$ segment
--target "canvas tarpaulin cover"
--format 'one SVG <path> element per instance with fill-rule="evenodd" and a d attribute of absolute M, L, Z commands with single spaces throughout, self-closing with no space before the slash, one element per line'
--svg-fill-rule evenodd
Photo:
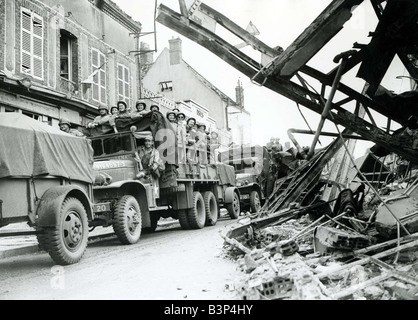
<path fill-rule="evenodd" d="M 84 138 L 75 137 L 49 125 L 17 113 L 2 113 L 0 116 L 0 178 L 21 176 L 25 177 L 49 175 L 92 183 L 93 179 L 92 172 L 93 151 L 88 140 Z"/>

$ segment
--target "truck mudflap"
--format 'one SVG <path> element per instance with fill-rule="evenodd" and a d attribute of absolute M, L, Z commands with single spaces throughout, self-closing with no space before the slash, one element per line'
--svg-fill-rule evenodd
<path fill-rule="evenodd" d="M 93 219 L 93 213 L 90 201 L 86 193 L 83 189 L 78 186 L 72 185 L 67 185 L 65 186 L 53 187 L 47 190 L 43 195 L 38 206 L 37 211 L 37 217 L 38 215 L 37 224 L 40 227 L 52 227 L 56 225 L 57 221 L 57 215 L 66 197 L 70 196 L 79 199 L 85 208 L 87 215 L 89 221 Z"/>

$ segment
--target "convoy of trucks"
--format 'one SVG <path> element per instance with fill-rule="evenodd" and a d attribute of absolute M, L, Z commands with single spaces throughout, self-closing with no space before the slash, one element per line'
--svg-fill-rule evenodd
<path fill-rule="evenodd" d="M 26 221 L 34 228 L 41 249 L 47 251 L 56 264 L 65 265 L 79 262 L 87 247 L 89 228 L 113 226 L 114 231 L 121 243 L 132 244 L 138 241 L 143 231 L 154 232 L 161 217 L 178 219 L 182 229 L 198 229 L 216 224 L 222 207 L 226 208 L 231 218 L 236 219 L 240 213 L 240 191 L 236 186 L 234 167 L 223 163 L 205 164 L 178 163 L 178 147 L 163 136 L 175 130 L 160 112 L 153 111 L 139 119 L 121 119 L 116 122 L 117 132 L 107 125 L 85 130 L 87 138 L 74 137 L 48 125 L 16 113 L 1 115 L 0 120 L 0 228 L 11 223 Z M 166 162 L 159 178 L 146 177 L 136 178 L 141 168 L 135 158 L 135 153 L 149 133 L 153 137 L 162 159 L 175 159 Z"/>

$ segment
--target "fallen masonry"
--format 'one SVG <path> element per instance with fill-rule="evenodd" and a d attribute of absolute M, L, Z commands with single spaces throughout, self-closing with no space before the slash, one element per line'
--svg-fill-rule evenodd
<path fill-rule="evenodd" d="M 418 232 L 398 238 L 388 239 L 382 236 L 372 228 L 364 234 L 338 223 L 341 218 L 334 221 L 324 219 L 321 226 L 306 214 L 299 218 L 288 219 L 281 223 L 276 221 L 274 226 L 247 227 L 247 231 L 240 241 L 226 236 L 230 231 L 224 229 L 225 248 L 228 254 L 236 260 L 240 274 L 234 286 L 237 296 L 244 300 L 276 300 L 280 299 L 299 300 L 357 299 L 386 300 L 418 299 Z M 242 218 L 234 228 L 241 228 L 240 223 L 248 223 L 248 218 Z"/>
<path fill-rule="evenodd" d="M 328 148 L 282 180 L 290 180 L 283 189 L 283 181 L 278 180 L 275 189 L 260 212 L 244 216 L 224 230 L 222 236 L 225 240 L 225 249 L 228 255 L 236 259 L 240 275 L 234 286 L 237 296 L 244 300 L 328 300 L 347 299 L 380 300 L 418 300 L 418 233 L 415 222 L 417 218 L 416 202 L 418 186 L 416 174 L 412 175 L 400 184 L 398 180 L 375 193 L 368 194 L 363 183 L 351 189 L 343 189 L 331 201 L 323 201 L 312 195 L 315 200 L 308 205 L 302 206 L 297 202 L 301 197 L 292 193 L 303 193 L 306 189 L 320 183 L 314 167 L 324 158 L 328 159 L 335 150 Z M 318 193 L 324 192 L 318 187 Z"/>

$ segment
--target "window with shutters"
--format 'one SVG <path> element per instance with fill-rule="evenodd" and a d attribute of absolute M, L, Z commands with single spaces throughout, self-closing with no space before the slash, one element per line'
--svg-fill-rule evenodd
<path fill-rule="evenodd" d="M 37 79 L 43 80 L 43 18 L 27 9 L 23 8 L 21 10 L 21 72 L 32 76 Z"/>
<path fill-rule="evenodd" d="M 106 74 L 105 55 L 96 49 L 92 49 L 92 64 L 94 76 L 93 75 L 92 94 L 92 99 L 96 101 L 101 102 L 106 104 Z"/>
<path fill-rule="evenodd" d="M 121 101 L 125 101 L 129 107 L 130 104 L 130 74 L 129 69 L 125 66 L 121 64 L 118 64 L 118 100 Z"/>

